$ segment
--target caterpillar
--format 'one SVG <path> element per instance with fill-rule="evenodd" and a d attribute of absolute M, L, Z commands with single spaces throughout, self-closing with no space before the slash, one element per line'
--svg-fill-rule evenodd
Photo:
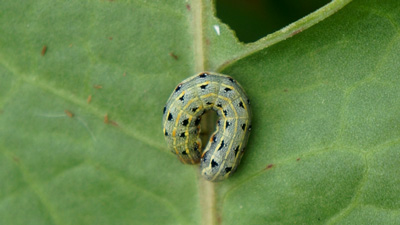
<path fill-rule="evenodd" d="M 210 181 L 219 181 L 227 178 L 236 171 L 244 152 L 251 128 L 251 116 L 250 103 L 243 89 L 237 81 L 230 77 L 222 74 L 207 72 L 203 72 L 184 80 L 176 87 L 170 96 L 163 110 L 163 131 L 167 144 L 171 151 L 177 155 L 181 162 L 188 164 L 196 164 L 200 162 L 200 170 L 203 177 Z M 200 137 L 200 125 L 201 117 L 206 111 L 211 109 L 216 111 L 218 115 L 216 130 L 212 135 L 203 152 Z"/>

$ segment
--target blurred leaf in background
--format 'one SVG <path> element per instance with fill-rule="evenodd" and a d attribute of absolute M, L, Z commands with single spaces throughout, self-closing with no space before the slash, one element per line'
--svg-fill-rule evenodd
<path fill-rule="evenodd" d="M 257 40 L 284 27 L 289 24 L 305 16 L 330 2 L 329 0 L 305 0 L 301 1 L 293 0 L 224 0 L 216 0 L 216 6 L 217 16 L 224 22 L 226 23 L 235 31 L 237 36 L 242 42 L 249 43 Z"/>

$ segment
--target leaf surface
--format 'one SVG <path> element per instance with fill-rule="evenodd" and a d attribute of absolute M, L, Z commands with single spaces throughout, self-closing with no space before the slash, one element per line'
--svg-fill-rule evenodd
<path fill-rule="evenodd" d="M 0 3 L 0 216 L 0 224 L 394 224 L 400 223 L 399 131 L 400 67 L 400 3 L 395 0 L 334 1 L 318 11 L 277 32 L 250 44 L 240 43 L 228 26 L 217 20 L 212 1 L 46 1 L 6 1 Z M 184 79 L 203 70 L 216 71 L 230 75 L 240 82 L 251 99 L 253 115 L 253 127 L 246 153 L 236 174 L 226 181 L 213 184 L 205 181 L 198 174 L 198 166 L 183 165 L 167 149 L 161 129 L 162 108 L 175 86 Z"/>

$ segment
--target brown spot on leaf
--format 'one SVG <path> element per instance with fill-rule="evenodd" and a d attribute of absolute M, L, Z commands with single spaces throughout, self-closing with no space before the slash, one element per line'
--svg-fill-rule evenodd
<path fill-rule="evenodd" d="M 168 54 L 176 60 L 178 60 L 178 56 L 176 55 L 172 52 L 171 52 Z"/>
<path fill-rule="evenodd" d="M 41 54 L 43 57 L 46 53 L 47 51 L 47 47 L 45 44 L 42 48 Z"/>
<path fill-rule="evenodd" d="M 92 99 L 92 95 L 89 95 L 87 99 L 87 103 L 89 104 L 90 103 Z"/>
<path fill-rule="evenodd" d="M 218 213 L 217 218 L 217 224 L 222 224 L 222 219 L 220 215 Z"/>
<path fill-rule="evenodd" d="M 108 114 L 105 114 L 104 119 L 104 123 L 106 124 L 110 123 L 109 122 Z"/>
<path fill-rule="evenodd" d="M 68 110 L 64 110 L 65 114 L 69 117 L 71 118 L 74 117 L 74 114 Z"/>
<path fill-rule="evenodd" d="M 120 126 L 114 121 L 110 120 L 108 114 L 105 114 L 104 119 L 104 123 L 106 124 L 110 124 L 117 127 Z"/>
<path fill-rule="evenodd" d="M 293 36 L 303 31 L 301 30 L 303 29 L 298 29 L 300 30 L 297 30 L 292 33 L 291 34 L 290 36 L 292 37 Z"/>
<path fill-rule="evenodd" d="M 273 167 L 274 165 L 275 164 L 270 164 L 266 166 L 266 169 L 269 169 Z"/>

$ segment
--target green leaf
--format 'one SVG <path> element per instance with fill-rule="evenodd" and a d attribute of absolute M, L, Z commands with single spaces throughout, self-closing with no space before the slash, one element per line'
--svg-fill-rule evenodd
<path fill-rule="evenodd" d="M 107 1 L 20 1 L 3 0 L 0 7 L 0 224 L 246 224 L 399 224 L 400 194 L 400 103 L 400 25 L 400 2 L 396 0 L 334 1 L 306 17 L 251 44 L 240 43 L 231 29 L 216 18 L 212 1 L 163 0 Z M 209 183 L 199 176 L 198 166 L 182 165 L 166 146 L 161 127 L 162 108 L 175 86 L 185 78 L 204 70 L 215 71 L 230 75 L 240 82 L 252 101 L 253 127 L 246 153 L 235 175 L 223 182 Z"/>

